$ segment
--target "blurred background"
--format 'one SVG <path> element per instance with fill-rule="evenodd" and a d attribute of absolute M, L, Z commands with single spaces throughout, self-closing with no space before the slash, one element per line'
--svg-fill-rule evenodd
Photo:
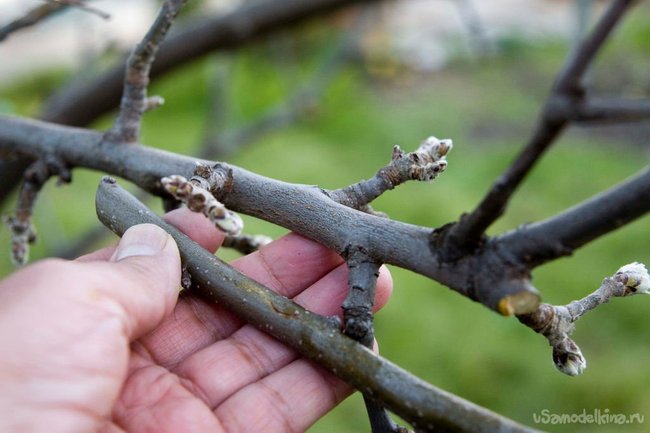
<path fill-rule="evenodd" d="M 142 141 L 149 145 L 181 153 L 223 160 L 280 180 L 337 188 L 371 176 L 389 160 L 394 143 L 412 151 L 428 135 L 455 140 L 447 171 L 432 184 L 409 183 L 385 194 L 373 206 L 400 221 L 434 227 L 453 221 L 474 206 L 528 138 L 540 108 L 567 54 L 609 2 L 544 0 L 398 0 L 343 10 L 271 34 L 235 51 L 217 52 L 190 63 L 155 81 L 149 93 L 164 96 L 165 106 L 145 116 Z M 423 277 L 391 267 L 396 288 L 391 303 L 375 318 L 382 355 L 435 385 L 526 424 L 553 432 L 642 432 L 650 430 L 650 296 L 617 299 L 582 318 L 574 335 L 589 363 L 582 377 L 568 378 L 555 370 L 547 341 L 512 319 L 504 318 Z M 145 32 L 160 2 L 99 0 L 87 4 L 110 15 L 109 20 L 74 7 L 0 42 L 0 112 L 35 117 L 47 99 L 70 83 L 93 79 L 118 61 Z M 490 234 L 495 234 L 553 215 L 632 175 L 649 163 L 649 122 L 571 127 L 536 167 Z M 536 269 L 533 280 L 548 303 L 565 304 L 596 289 L 603 278 L 632 260 L 650 264 L 650 223 L 646 217 L 592 243 L 571 256 Z M 53 255 L 70 257 L 116 240 L 95 220 L 94 190 L 102 174 L 76 169 L 72 184 L 60 187 L 48 183 L 36 204 L 35 221 L 40 237 L 32 249 L 32 260 Z M 588 76 L 588 87 L 595 95 L 646 98 L 650 95 L 650 4 L 640 1 L 607 44 Z M 355 395 L 310 429 L 310 433 L 369 431 L 362 400 Z M 534 415 L 583 413 L 640 414 L 646 423 L 616 424 L 534 424 Z M 190 26 L 201 17 L 229 13 L 246 2 L 230 1 L 192 1 L 175 27 Z M 0 0 L 0 27 L 43 2 Z M 3 226 L 0 230 L 0 277 L 11 273 L 9 232 Z M 246 232 L 279 236 L 287 230 L 246 217 Z M 91 125 L 102 131 L 112 124 L 114 113 Z M 10 213 L 15 200 L 8 200 L 1 213 Z M 149 200 L 151 206 L 160 211 L 158 200 Z M 227 260 L 237 254 L 223 252 Z"/>

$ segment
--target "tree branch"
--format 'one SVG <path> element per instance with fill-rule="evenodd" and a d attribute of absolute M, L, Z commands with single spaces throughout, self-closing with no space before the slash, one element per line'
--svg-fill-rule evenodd
<path fill-rule="evenodd" d="M 615 0 L 604 14 L 588 38 L 583 41 L 569 57 L 557 78 L 549 98 L 543 109 L 531 139 L 508 168 L 495 182 L 476 208 L 468 214 L 462 216 L 459 222 L 448 231 L 445 247 L 445 259 L 455 260 L 469 250 L 481 245 L 486 229 L 502 215 L 512 195 L 535 164 L 565 128 L 571 116 L 564 112 L 555 110 L 555 101 L 559 98 L 580 101 L 584 95 L 580 84 L 583 75 L 593 60 L 598 51 L 634 0 Z"/>
<path fill-rule="evenodd" d="M 374 304 L 376 289 L 376 284 L 379 273 L 380 264 L 371 260 L 364 248 L 360 246 L 349 245 L 344 254 L 349 271 L 348 284 L 349 290 L 346 298 L 342 305 L 343 313 L 343 333 L 372 350 L 375 339 L 372 308 Z M 370 396 L 364 393 L 363 397 L 369 418 L 372 433 L 391 433 L 406 432 L 406 430 L 396 425 L 391 419 L 385 408 Z"/>
<path fill-rule="evenodd" d="M 152 223 L 160 226 L 173 236 L 198 288 L 205 296 L 218 302 L 261 330 L 268 333 L 341 378 L 356 388 L 372 396 L 422 431 L 450 431 L 473 432 L 531 432 L 535 431 L 430 385 L 417 378 L 340 333 L 326 318 L 312 313 L 241 274 L 205 250 L 174 228 L 163 221 L 116 184 L 114 180 L 105 178 L 100 184 L 96 200 L 98 216 L 114 233 L 121 234 L 132 225 L 143 223 Z"/>
<path fill-rule="evenodd" d="M 576 104 L 571 101 L 557 101 L 553 103 L 559 110 L 563 110 L 568 118 L 572 121 L 578 123 L 631 122 L 650 119 L 650 100 L 630 100 L 615 98 L 588 98 Z"/>
<path fill-rule="evenodd" d="M 330 196 L 336 201 L 352 208 L 363 210 L 374 200 L 386 191 L 391 190 L 397 186 L 409 180 L 430 181 L 434 179 L 447 168 L 446 156 L 454 146 L 451 139 L 440 140 L 432 136 L 425 139 L 414 152 L 404 153 L 398 145 L 394 146 L 391 161 L 377 172 L 374 177 L 331 192 Z"/>
<path fill-rule="evenodd" d="M 0 41 L 5 40 L 10 34 L 22 29 L 35 25 L 70 6 L 62 3 L 47 2 L 30 10 L 23 16 L 1 27 L 0 28 Z"/>
<path fill-rule="evenodd" d="M 142 115 L 147 111 L 160 105 L 164 102 L 161 97 L 147 98 L 147 89 L 149 82 L 149 73 L 159 47 L 170 28 L 173 21 L 188 0 L 165 0 L 155 20 L 141 42 L 137 44 L 133 51 L 128 58 L 127 62 L 119 114 L 112 128 L 106 133 L 107 141 L 116 142 L 136 143 L 139 139 Z"/>
<path fill-rule="evenodd" d="M 83 0 L 49 0 L 42 4 L 30 10 L 23 16 L 1 27 L 0 28 L 0 42 L 6 39 L 10 34 L 22 29 L 35 25 L 44 20 L 72 6 L 94 14 L 104 19 L 110 18 L 110 15 L 98 9 L 86 5 Z"/>
<path fill-rule="evenodd" d="M 586 313 L 609 301 L 613 297 L 625 297 L 637 294 L 650 294 L 650 276 L 644 265 L 635 262 L 620 268 L 613 277 L 605 278 L 598 289 L 582 299 L 573 301 L 564 306 L 556 306 L 548 304 L 541 304 L 537 310 L 530 314 L 518 316 L 520 322 L 546 337 L 553 349 L 553 360 L 558 370 L 572 377 L 581 374 L 587 365 L 586 360 L 577 344 L 570 338 L 575 329 L 575 323 Z"/>
<path fill-rule="evenodd" d="M 509 254 L 496 243 L 491 243 L 480 251 L 452 264 L 442 263 L 437 256 L 440 235 L 429 228 L 411 225 L 367 214 L 339 204 L 329 197 L 328 192 L 316 187 L 286 183 L 267 178 L 227 164 L 213 166 L 214 171 L 232 170 L 232 184 L 227 194 L 211 191 L 219 201 L 229 209 L 269 221 L 311 238 L 342 254 L 348 244 L 363 245 L 377 262 L 393 264 L 429 277 L 503 314 L 525 313 L 534 310 L 539 302 L 539 294 L 530 283 L 528 268 L 511 266 Z M 0 154 L 11 152 L 33 158 L 44 152 L 51 152 L 74 167 L 84 167 L 119 176 L 129 180 L 155 195 L 166 195 L 159 179 L 174 174 L 191 177 L 196 165 L 196 159 L 139 145 L 113 146 L 101 143 L 103 135 L 93 131 L 0 115 Z M 215 163 L 208 161 L 199 161 L 211 166 Z"/>
<path fill-rule="evenodd" d="M 32 215 L 38 194 L 49 178 L 57 174 L 61 182 L 71 182 L 71 173 L 65 164 L 53 157 L 48 155 L 36 161 L 25 171 L 23 183 L 18 194 L 16 209 L 13 215 L 5 217 L 5 221 L 12 233 L 12 261 L 17 266 L 24 266 L 29 260 L 29 244 L 36 242 L 36 229 L 32 222 Z"/>
<path fill-rule="evenodd" d="M 636 219 L 650 211 L 650 169 L 646 168 L 635 176 L 559 214 L 542 221 L 518 228 L 499 237 L 496 241 L 531 268 L 563 256 L 569 255 L 577 248 Z"/>

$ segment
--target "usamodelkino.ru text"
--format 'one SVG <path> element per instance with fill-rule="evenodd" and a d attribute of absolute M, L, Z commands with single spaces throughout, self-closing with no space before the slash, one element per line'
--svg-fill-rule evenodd
<path fill-rule="evenodd" d="M 539 413 L 533 413 L 533 421 L 537 424 L 596 424 L 600 425 L 605 424 L 621 424 L 644 423 L 644 415 L 637 413 L 626 415 L 627 414 L 610 413 L 609 409 L 601 410 L 597 408 L 589 412 L 585 409 L 578 413 L 552 413 L 549 409 L 544 409 Z"/>

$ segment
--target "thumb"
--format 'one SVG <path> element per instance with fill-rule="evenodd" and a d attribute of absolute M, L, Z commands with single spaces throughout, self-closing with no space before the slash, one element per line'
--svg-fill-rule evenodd
<path fill-rule="evenodd" d="M 175 242 L 171 236 L 158 226 L 151 224 L 141 224 L 129 228 L 124 234 L 109 261 L 105 263 L 87 263 L 83 265 L 96 266 L 94 279 L 102 293 L 118 303 L 123 308 L 126 317 L 127 333 L 132 340 L 148 332 L 160 323 L 165 316 L 171 312 L 176 302 L 180 288 L 181 264 L 179 253 Z"/>

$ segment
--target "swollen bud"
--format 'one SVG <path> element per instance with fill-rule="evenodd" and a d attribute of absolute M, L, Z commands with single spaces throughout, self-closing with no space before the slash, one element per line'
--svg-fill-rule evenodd
<path fill-rule="evenodd" d="M 650 276 L 644 264 L 636 262 L 633 262 L 622 267 L 615 273 L 615 279 L 625 285 L 625 296 L 640 294 L 650 294 Z"/>

